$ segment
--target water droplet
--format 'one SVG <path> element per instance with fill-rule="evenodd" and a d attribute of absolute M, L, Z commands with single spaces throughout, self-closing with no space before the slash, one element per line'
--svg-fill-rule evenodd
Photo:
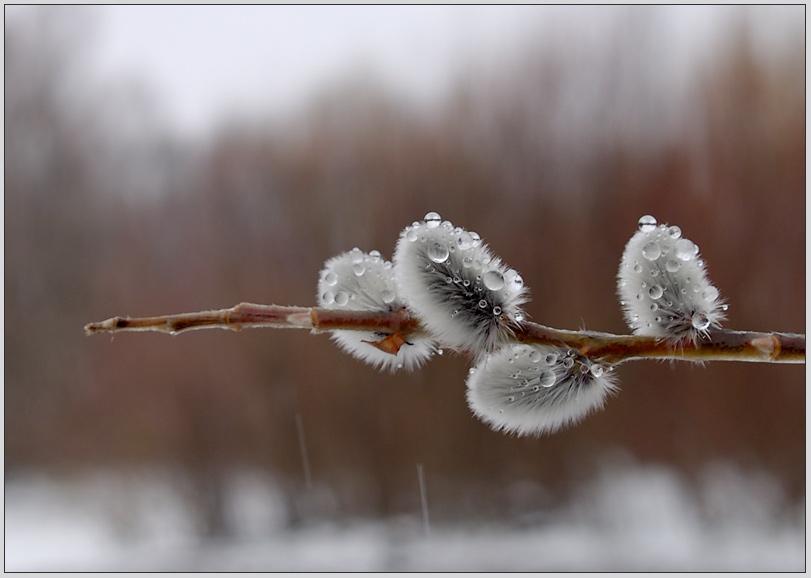
<path fill-rule="evenodd" d="M 340 306 L 344 306 L 348 303 L 349 297 L 347 293 L 342 291 L 338 291 L 335 295 L 334 299 L 336 304 Z"/>
<path fill-rule="evenodd" d="M 661 298 L 663 294 L 663 288 L 657 284 L 651 286 L 648 292 L 651 298 L 655 300 Z"/>
<path fill-rule="evenodd" d="M 379 258 L 381 257 L 381 253 L 377 250 L 373 250 L 368 254 L 373 258 Z"/>
<path fill-rule="evenodd" d="M 574 360 L 570 357 L 567 357 L 563 362 L 563 366 L 568 369 L 572 368 L 574 364 Z"/>
<path fill-rule="evenodd" d="M 538 377 L 539 381 L 539 385 L 546 388 L 552 387 L 556 381 L 556 376 L 554 372 L 550 370 L 545 370 L 540 373 Z"/>
<path fill-rule="evenodd" d="M 539 351 L 534 349 L 529 353 L 528 359 L 533 363 L 537 363 L 541 360 L 541 355 Z"/>
<path fill-rule="evenodd" d="M 469 233 L 463 233 L 458 237 L 457 242 L 459 249 L 463 250 L 467 250 L 473 247 L 474 240 Z"/>
<path fill-rule="evenodd" d="M 453 229 L 453 225 L 450 221 L 446 220 L 441 223 L 442 228 L 443 228 L 450 231 L 451 230 Z"/>
<path fill-rule="evenodd" d="M 719 291 L 713 286 L 709 286 L 702 294 L 705 300 L 709 301 L 713 301 L 719 297 Z"/>
<path fill-rule="evenodd" d="M 393 302 L 395 298 L 395 295 L 393 291 L 387 289 L 382 292 L 381 296 L 384 303 L 388 304 Z"/>
<path fill-rule="evenodd" d="M 483 309 L 487 307 L 487 301 L 483 299 L 478 302 L 478 306 Z"/>
<path fill-rule="evenodd" d="M 437 213 L 432 211 L 425 215 L 424 219 L 428 228 L 435 228 L 439 226 L 441 222 L 441 216 Z"/>
<path fill-rule="evenodd" d="M 644 215 L 639 219 L 638 223 L 638 227 L 640 231 L 645 232 L 650 232 L 655 229 L 657 224 L 657 220 L 653 216 L 649 215 Z"/>
<path fill-rule="evenodd" d="M 470 285 L 470 281 L 466 279 L 462 281 L 462 283 L 464 287 L 469 287 Z"/>
<path fill-rule="evenodd" d="M 469 375 L 474 375 L 476 371 L 476 368 L 472 367 L 471 367 L 468 372 Z"/>
<path fill-rule="evenodd" d="M 687 239 L 680 239 L 675 246 L 677 259 L 678 258 L 683 261 L 690 261 L 698 252 L 698 247 L 694 243 Z"/>
<path fill-rule="evenodd" d="M 652 303 L 649 308 L 652 311 L 657 311 L 659 308 L 658 304 L 656 303 Z"/>
<path fill-rule="evenodd" d="M 398 363 L 396 367 L 397 369 L 401 369 L 403 368 L 403 364 L 402 363 Z"/>
<path fill-rule="evenodd" d="M 444 350 L 440 348 L 439 347 L 436 351 L 437 355 L 441 356 L 444 355 Z"/>
<path fill-rule="evenodd" d="M 328 305 L 334 304 L 335 298 L 334 294 L 330 291 L 327 291 L 322 294 L 322 300 L 323 304 Z"/>
<path fill-rule="evenodd" d="M 484 273 L 483 278 L 483 282 L 486 288 L 492 291 L 496 291 L 502 289 L 504 286 L 504 279 L 502 275 L 499 271 L 495 270 L 491 270 Z"/>
<path fill-rule="evenodd" d="M 691 322 L 694 328 L 700 331 L 706 330 L 709 326 L 710 322 L 707 316 L 702 313 L 698 312 L 693 314 Z"/>
<path fill-rule="evenodd" d="M 602 376 L 604 372 L 604 368 L 599 364 L 593 364 L 590 369 L 591 373 L 594 377 L 598 378 Z"/>
<path fill-rule="evenodd" d="M 328 285 L 333 287 L 337 282 L 337 275 L 333 271 L 329 271 L 325 274 L 324 278 L 324 282 Z"/>
<path fill-rule="evenodd" d="M 555 364 L 556 363 L 558 359 L 558 355 L 555 353 L 550 353 L 545 356 L 545 363 L 550 366 Z"/>
<path fill-rule="evenodd" d="M 365 266 L 361 263 L 356 263 L 358 264 L 353 265 L 353 271 L 355 275 L 359 277 L 364 275 L 363 274 L 367 271 L 366 270 Z"/>
<path fill-rule="evenodd" d="M 671 238 L 675 239 L 679 239 L 681 236 L 682 232 L 680 228 L 680 227 L 674 225 L 668 228 L 668 234 Z"/>
<path fill-rule="evenodd" d="M 351 254 L 351 260 L 353 264 L 362 263 L 364 259 L 364 255 L 362 251 L 356 247 L 352 249 Z"/>
<path fill-rule="evenodd" d="M 493 314 L 497 316 L 501 315 L 502 311 L 502 308 L 498 306 L 495 306 L 493 309 Z"/>
<path fill-rule="evenodd" d="M 407 240 L 411 242 L 415 242 L 417 240 L 418 236 L 416 231 L 412 229 L 407 232 L 406 236 Z"/>
<path fill-rule="evenodd" d="M 666 270 L 671 273 L 676 273 L 680 268 L 680 264 L 677 260 L 673 259 L 669 259 L 666 263 L 665 266 Z"/>
<path fill-rule="evenodd" d="M 659 244 L 655 241 L 651 241 L 643 246 L 642 250 L 642 254 L 645 259 L 652 261 L 658 259 L 661 254 L 661 248 Z"/>
<path fill-rule="evenodd" d="M 449 256 L 449 252 L 447 247 L 439 243 L 433 243 L 429 248 L 427 253 L 429 258 L 436 263 L 442 263 L 446 261 Z"/>
<path fill-rule="evenodd" d="M 641 273 L 642 271 L 642 266 L 638 263 L 636 263 L 633 267 L 633 271 L 636 273 Z"/>
<path fill-rule="evenodd" d="M 524 315 L 521 313 L 516 313 L 514 316 L 515 321 L 520 322 L 524 320 Z"/>
<path fill-rule="evenodd" d="M 720 306 L 723 311 L 727 311 L 729 309 L 729 305 L 727 304 L 724 304 Z"/>

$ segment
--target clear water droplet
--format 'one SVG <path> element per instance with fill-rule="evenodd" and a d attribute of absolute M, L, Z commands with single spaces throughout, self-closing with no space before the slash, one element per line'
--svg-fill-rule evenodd
<path fill-rule="evenodd" d="M 668 235 L 673 239 L 678 239 L 681 237 L 682 233 L 680 227 L 674 225 L 668 228 Z"/>
<path fill-rule="evenodd" d="M 472 376 L 473 375 L 476 373 L 476 368 L 474 367 L 472 367 L 468 370 L 468 374 Z"/>
<path fill-rule="evenodd" d="M 424 219 L 428 228 L 435 228 L 439 226 L 441 222 L 441 216 L 437 213 L 432 211 L 425 215 Z"/>
<path fill-rule="evenodd" d="M 334 303 L 335 299 L 334 295 L 331 291 L 327 291 L 322 294 L 322 303 L 325 305 L 330 305 Z"/>
<path fill-rule="evenodd" d="M 364 259 L 364 255 L 362 251 L 356 247 L 352 249 L 351 254 L 351 260 L 353 264 L 362 263 Z"/>
<path fill-rule="evenodd" d="M 723 311 L 727 311 L 729 309 L 729 305 L 727 304 L 724 304 L 720 306 Z"/>
<path fill-rule="evenodd" d="M 428 249 L 427 253 L 429 258 L 436 263 L 442 263 L 446 261 L 449 257 L 449 253 L 448 249 L 445 245 L 438 243 L 433 243 Z"/>
<path fill-rule="evenodd" d="M 515 321 L 520 322 L 524 320 L 524 315 L 521 313 L 516 313 L 514 316 Z"/>
<path fill-rule="evenodd" d="M 444 355 L 444 350 L 440 348 L 439 347 L 436 351 L 437 355 L 441 356 Z"/>
<path fill-rule="evenodd" d="M 713 286 L 709 286 L 702 294 L 705 300 L 709 301 L 713 301 L 718 298 L 719 294 L 718 289 Z"/>
<path fill-rule="evenodd" d="M 338 278 L 337 279 L 337 274 L 332 271 L 328 271 L 325 275 L 324 277 L 324 281 L 327 285 L 332 286 L 336 285 Z"/>
<path fill-rule="evenodd" d="M 687 239 L 681 239 L 675 244 L 676 256 L 682 261 L 690 261 L 698 252 L 698 247 L 694 243 Z"/>
<path fill-rule="evenodd" d="M 706 330 L 709 326 L 710 322 L 707 316 L 702 313 L 698 312 L 693 315 L 691 321 L 693 327 L 700 331 Z"/>
<path fill-rule="evenodd" d="M 541 355 L 539 351 L 533 349 L 529 354 L 528 359 L 533 363 L 537 363 L 541 360 Z"/>
<path fill-rule="evenodd" d="M 598 364 L 593 364 L 590 369 L 591 373 L 594 377 L 598 378 L 602 376 L 604 372 L 604 369 L 602 365 Z"/>
<path fill-rule="evenodd" d="M 638 263 L 636 263 L 633 267 L 633 271 L 636 273 L 641 273 L 642 271 L 642 266 Z"/>
<path fill-rule="evenodd" d="M 555 353 L 550 353 L 545 356 L 545 363 L 550 366 L 555 364 L 558 360 L 558 355 Z"/>
<path fill-rule="evenodd" d="M 469 287 L 470 285 L 470 281 L 466 279 L 462 281 L 462 283 L 464 287 Z"/>
<path fill-rule="evenodd" d="M 417 232 L 416 231 L 412 229 L 407 232 L 406 236 L 407 240 L 411 242 L 415 242 L 417 240 L 418 236 Z"/>
<path fill-rule="evenodd" d="M 656 311 L 659 309 L 659 305 L 656 303 L 652 303 L 649 308 L 652 312 Z"/>
<path fill-rule="evenodd" d="M 648 292 L 651 298 L 655 300 L 661 298 L 663 294 L 663 289 L 660 285 L 656 284 L 650 287 Z"/>
<path fill-rule="evenodd" d="M 680 264 L 677 260 L 673 259 L 669 259 L 665 264 L 665 268 L 668 272 L 672 273 L 676 273 L 680 268 Z"/>
<path fill-rule="evenodd" d="M 334 299 L 336 304 L 340 306 L 344 306 L 349 302 L 349 297 L 347 293 L 342 291 L 338 291 L 335 295 Z"/>
<path fill-rule="evenodd" d="M 364 275 L 366 271 L 366 269 L 363 263 L 358 263 L 354 265 L 353 266 L 353 271 L 355 275 L 359 277 Z"/>
<path fill-rule="evenodd" d="M 556 376 L 554 372 L 550 370 L 545 370 L 540 373 L 538 377 L 540 386 L 547 388 L 551 387 L 555 384 L 556 380 Z"/>
<path fill-rule="evenodd" d="M 502 311 L 502 308 L 498 306 L 495 306 L 493 309 L 493 314 L 497 316 L 501 315 Z"/>
<path fill-rule="evenodd" d="M 651 232 L 656 228 L 657 224 L 657 220 L 653 216 L 649 215 L 644 215 L 639 219 L 638 223 L 638 227 L 640 231 L 645 232 Z"/>
<path fill-rule="evenodd" d="M 388 304 L 392 303 L 395 299 L 395 295 L 393 291 L 387 289 L 382 292 L 381 296 L 384 303 Z"/>
<path fill-rule="evenodd" d="M 487 301 L 483 299 L 478 302 L 478 306 L 483 309 L 487 307 Z"/>
<path fill-rule="evenodd" d="M 643 246 L 642 250 L 642 254 L 645 259 L 652 261 L 658 259 L 661 254 L 661 248 L 659 244 L 655 241 L 651 241 Z"/>
<path fill-rule="evenodd" d="M 464 232 L 457 237 L 457 242 L 459 249 L 463 250 L 467 250 L 473 247 L 474 241 L 470 234 Z"/>
<path fill-rule="evenodd" d="M 568 369 L 572 368 L 574 364 L 574 360 L 570 357 L 567 357 L 563 362 L 563 366 Z"/>
<path fill-rule="evenodd" d="M 504 286 L 504 279 L 502 275 L 499 271 L 495 270 L 490 270 L 485 273 L 482 277 L 483 282 L 486 288 L 492 291 L 496 291 L 502 289 Z"/>

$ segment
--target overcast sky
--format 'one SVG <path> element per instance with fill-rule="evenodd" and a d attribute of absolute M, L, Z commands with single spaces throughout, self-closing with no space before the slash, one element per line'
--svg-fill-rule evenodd
<path fill-rule="evenodd" d="M 677 82 L 693 64 L 700 63 L 734 18 L 735 7 L 707 6 L 652 7 L 530 6 L 92 6 L 61 8 L 93 15 L 85 21 L 93 46 L 87 51 L 94 73 L 102 83 L 112 85 L 126 81 L 144 82 L 165 115 L 180 131 L 205 131 L 227 116 L 284 115 L 315 96 L 319 89 L 354 72 L 372 72 L 398 93 L 416 103 L 428 103 L 442 95 L 463 70 L 486 71 L 509 65 L 511 54 L 519 53 L 528 41 L 541 42 L 550 35 L 571 35 L 579 45 L 599 40 L 616 20 L 622 29 L 631 14 L 653 14 L 659 53 L 649 56 Z M 770 42 L 779 42 L 792 22 L 802 30 L 803 7 L 759 7 L 753 17 L 761 36 Z M 7 26 L 14 21 L 14 11 L 24 12 L 29 7 L 7 7 Z"/>

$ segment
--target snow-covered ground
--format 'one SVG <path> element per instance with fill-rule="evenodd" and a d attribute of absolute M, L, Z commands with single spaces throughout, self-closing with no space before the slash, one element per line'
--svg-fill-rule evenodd
<path fill-rule="evenodd" d="M 5 570 L 10 571 L 89 570 L 290 570 L 430 570 L 447 571 L 506 570 L 749 570 L 800 571 L 805 568 L 804 504 L 787 504 L 777 485 L 765 475 L 751 475 L 721 467 L 708 470 L 698 492 L 691 492 L 678 477 L 664 469 L 609 469 L 578 488 L 572 501 L 553 511 L 528 512 L 511 526 L 461 520 L 454 524 L 433 524 L 426 536 L 419 514 L 385 520 L 353 520 L 289 524 L 284 498 L 270 479 L 257 474 L 238 474 L 227 487 L 224 510 L 232 531 L 226 540 L 200 537 L 184 485 L 170 475 L 105 473 L 56 480 L 39 475 L 16 476 L 6 480 Z"/>

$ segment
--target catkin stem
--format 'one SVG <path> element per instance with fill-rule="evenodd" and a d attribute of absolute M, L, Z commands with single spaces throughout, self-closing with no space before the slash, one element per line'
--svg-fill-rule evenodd
<path fill-rule="evenodd" d="M 736 361 L 805 364 L 805 335 L 773 332 L 753 332 L 722 330 L 711 331 L 707 338 L 692 342 L 675 343 L 657 338 L 586 331 L 559 330 L 530 322 L 524 322 L 514 331 L 517 342 L 565 347 L 576 350 L 582 355 L 611 364 L 640 359 L 659 359 L 697 361 Z M 116 317 L 84 326 L 87 334 L 133 331 L 151 331 L 175 334 L 198 329 L 217 328 L 237 331 L 246 328 L 280 328 L 309 329 L 316 332 L 338 329 L 353 330 L 397 332 L 405 335 L 422 331 L 419 322 L 404 309 L 390 313 L 336 310 L 317 308 L 241 303 L 231 308 L 190 313 L 140 318 Z"/>

